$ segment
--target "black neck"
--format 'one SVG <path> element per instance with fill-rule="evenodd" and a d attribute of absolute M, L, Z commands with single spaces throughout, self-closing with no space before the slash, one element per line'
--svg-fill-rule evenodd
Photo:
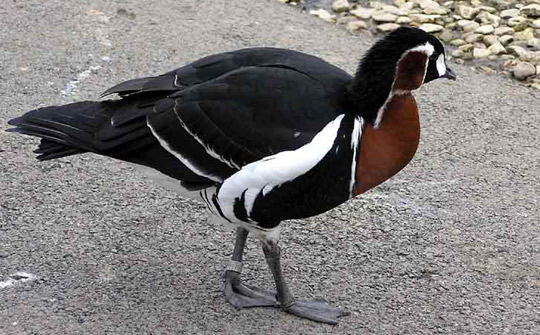
<path fill-rule="evenodd" d="M 365 64 L 361 64 L 351 84 L 347 89 L 347 96 L 353 110 L 364 119 L 367 123 L 374 123 L 378 112 L 387 100 L 390 94 L 394 77 L 394 71 L 375 71 L 373 67 L 366 67 Z"/>

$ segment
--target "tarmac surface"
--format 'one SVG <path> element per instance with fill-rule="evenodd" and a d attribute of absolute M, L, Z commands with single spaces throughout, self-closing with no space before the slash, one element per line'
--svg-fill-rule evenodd
<path fill-rule="evenodd" d="M 467 67 L 454 65 L 458 82 L 438 80 L 417 91 L 423 130 L 419 153 L 406 169 L 384 185 L 321 216 L 287 222 L 282 232 L 284 275 L 298 298 L 323 298 L 352 312 L 335 327 L 293 317 L 276 309 L 234 309 L 223 299 L 221 275 L 233 248 L 233 233 L 207 221 L 203 207 L 152 184 L 130 166 L 111 159 L 87 154 L 40 163 L 32 155 L 38 140 L 4 132 L 7 120 L 36 107 L 97 98 L 102 91 L 123 80 L 163 73 L 206 55 L 252 46 L 280 46 L 315 54 L 352 72 L 363 52 L 374 42 L 368 35 L 354 36 L 275 0 L 181 0 L 118 1 L 4 0 L 0 9 L 0 320 L 0 334 L 482 334 L 540 334 L 540 95 L 504 78 L 477 73 Z M 257 242 L 249 239 L 244 278 L 251 284 L 269 288 L 274 285 Z"/>

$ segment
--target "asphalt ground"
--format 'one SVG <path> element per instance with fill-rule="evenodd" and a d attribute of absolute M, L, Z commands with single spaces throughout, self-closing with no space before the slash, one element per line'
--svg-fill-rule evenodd
<path fill-rule="evenodd" d="M 391 181 L 323 215 L 309 219 L 286 222 L 282 233 L 283 263 L 291 287 L 298 298 L 322 298 L 353 312 L 334 327 L 293 317 L 276 309 L 234 309 L 223 300 L 221 275 L 233 248 L 233 234 L 207 220 L 203 207 L 152 184 L 130 166 L 114 160 L 89 154 L 40 163 L 32 155 L 38 140 L 4 132 L 7 120 L 36 107 L 96 98 L 107 88 L 123 80 L 163 73 L 208 54 L 254 46 L 280 46 L 315 54 L 352 72 L 360 56 L 374 40 L 366 35 L 354 36 L 275 0 L 186 0 L 120 1 L 4 0 L 0 10 L 0 334 L 524 334 L 540 334 L 540 138 L 540 94 L 499 76 L 480 74 L 467 67 L 454 65 L 459 81 L 435 81 L 417 92 L 423 130 L 419 151 L 410 165 Z M 249 239 L 244 277 L 250 284 L 271 288 L 273 283 L 257 242 Z"/>

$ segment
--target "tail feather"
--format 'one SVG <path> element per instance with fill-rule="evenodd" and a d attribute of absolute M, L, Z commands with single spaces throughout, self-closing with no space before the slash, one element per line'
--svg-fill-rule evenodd
<path fill-rule="evenodd" d="M 6 131 L 19 133 L 38 137 L 42 139 L 38 148 L 34 152 L 39 154 L 38 159 L 45 160 L 67 156 L 93 150 L 94 134 L 97 126 L 103 113 L 107 107 L 103 102 L 97 102 L 86 101 L 60 106 L 54 106 L 37 109 L 29 112 L 20 117 L 14 118 L 7 123 L 15 127 Z"/>

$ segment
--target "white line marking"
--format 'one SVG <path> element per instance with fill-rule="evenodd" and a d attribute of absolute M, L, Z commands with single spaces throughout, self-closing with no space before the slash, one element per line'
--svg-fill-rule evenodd
<path fill-rule="evenodd" d="M 37 277 L 34 275 L 29 273 L 23 272 L 17 272 L 17 273 L 10 275 L 10 278 L 4 281 L 0 281 L 0 289 L 6 288 L 14 285 L 18 283 L 21 283 L 35 280 Z"/>

